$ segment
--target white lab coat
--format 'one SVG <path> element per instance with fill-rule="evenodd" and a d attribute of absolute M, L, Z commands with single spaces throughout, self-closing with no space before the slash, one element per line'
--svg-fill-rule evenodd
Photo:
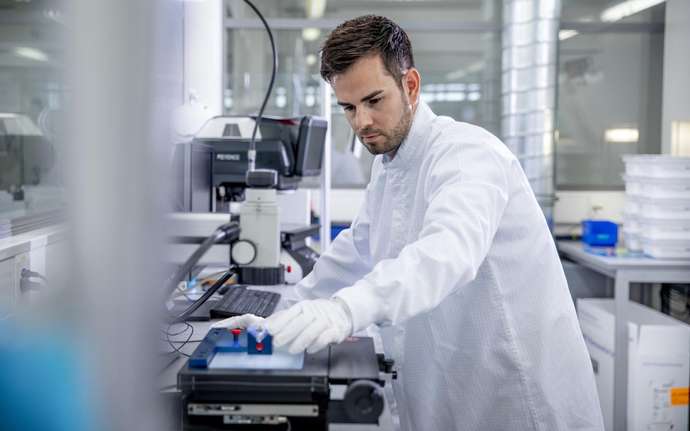
<path fill-rule="evenodd" d="M 342 231 L 298 288 L 305 297 L 339 296 L 351 310 L 355 332 L 374 322 L 386 328 L 382 332 L 385 351 L 396 360 L 400 375 L 394 385 L 403 430 L 603 430 L 603 423 L 592 369 L 557 252 L 544 217 L 517 159 L 497 138 L 481 128 L 434 114 L 424 102 L 419 103 L 409 135 L 391 161 L 387 156 L 376 156 L 364 203 L 350 229 Z"/>

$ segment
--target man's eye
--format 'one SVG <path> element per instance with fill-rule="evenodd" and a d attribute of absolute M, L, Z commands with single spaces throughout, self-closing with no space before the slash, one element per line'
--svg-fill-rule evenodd
<path fill-rule="evenodd" d="M 344 111 L 349 112 L 350 112 L 354 111 L 354 107 L 350 105 L 351 106 L 345 106 L 343 107 Z"/>
<path fill-rule="evenodd" d="M 382 98 L 372 98 L 374 99 L 370 99 L 369 102 L 370 105 L 374 105 L 378 103 L 381 99 Z"/>

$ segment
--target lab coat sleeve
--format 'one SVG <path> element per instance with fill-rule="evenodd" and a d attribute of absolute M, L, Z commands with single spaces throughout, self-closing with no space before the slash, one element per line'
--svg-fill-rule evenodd
<path fill-rule="evenodd" d="M 440 304 L 455 288 L 463 286 L 474 279 L 489 250 L 508 201 L 508 170 L 515 159 L 503 154 L 496 148 L 501 143 L 480 141 L 467 143 L 455 148 L 450 144 L 433 156 L 424 187 L 427 203 L 423 226 L 416 240 L 403 248 L 397 257 L 378 262 L 369 273 L 351 286 L 342 289 L 334 295 L 346 303 L 352 315 L 354 333 L 374 323 L 382 325 L 401 323 L 415 315 L 428 311 Z"/>
<path fill-rule="evenodd" d="M 350 286 L 366 274 L 372 269 L 370 262 L 369 245 L 369 220 L 366 199 L 349 228 L 341 231 L 331 244 L 327 251 L 323 253 L 316 263 L 312 271 L 302 280 L 297 284 L 296 289 L 298 296 L 302 299 L 311 299 L 329 297 L 336 291 L 346 286 Z"/>

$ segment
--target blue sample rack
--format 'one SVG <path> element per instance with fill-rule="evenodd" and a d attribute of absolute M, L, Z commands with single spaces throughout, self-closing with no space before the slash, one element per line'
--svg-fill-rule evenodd
<path fill-rule="evenodd" d="M 189 358 L 189 367 L 194 368 L 208 368 L 215 355 L 220 352 L 232 352 L 245 353 L 255 355 L 272 355 L 272 337 L 265 332 L 260 342 L 257 340 L 258 332 L 251 329 L 247 330 L 230 330 L 222 328 L 215 328 L 210 330 L 206 336 Z"/>

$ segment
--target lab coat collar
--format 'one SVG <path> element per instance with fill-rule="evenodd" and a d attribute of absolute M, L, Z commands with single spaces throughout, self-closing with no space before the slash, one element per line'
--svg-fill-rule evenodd
<path fill-rule="evenodd" d="M 382 162 L 384 169 L 398 169 L 405 168 L 409 165 L 411 161 L 417 159 L 418 154 L 424 147 L 429 133 L 431 129 L 430 124 L 436 116 L 430 108 L 424 101 L 420 100 L 414 115 L 413 121 L 407 136 L 401 144 L 392 160 L 386 153 L 382 157 Z"/>

